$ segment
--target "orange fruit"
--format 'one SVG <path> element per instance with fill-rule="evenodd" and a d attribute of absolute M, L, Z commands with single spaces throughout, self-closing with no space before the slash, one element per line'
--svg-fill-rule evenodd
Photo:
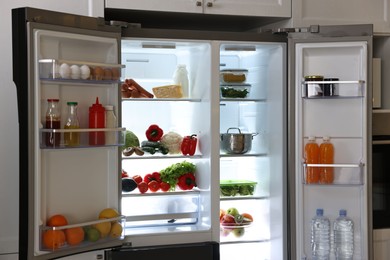
<path fill-rule="evenodd" d="M 44 247 L 51 249 L 57 249 L 63 246 L 64 246 L 66 240 L 64 231 L 60 230 L 48 230 L 43 233 L 42 243 L 43 242 Z"/>
<path fill-rule="evenodd" d="M 67 220 L 63 215 L 59 214 L 58 214 L 50 217 L 47 221 L 47 226 L 55 227 L 59 226 L 63 226 L 68 225 L 68 221 Z"/>
<path fill-rule="evenodd" d="M 67 243 L 70 245 L 76 245 L 80 243 L 84 240 L 84 229 L 81 227 L 75 227 L 73 228 L 69 228 L 65 230 L 65 234 Z"/>
<path fill-rule="evenodd" d="M 241 214 L 244 220 L 244 222 L 253 222 L 253 218 L 252 215 L 251 215 L 248 213 L 243 213 Z"/>

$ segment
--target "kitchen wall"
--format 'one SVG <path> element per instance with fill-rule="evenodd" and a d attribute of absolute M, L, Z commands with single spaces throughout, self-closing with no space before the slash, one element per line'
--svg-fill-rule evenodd
<path fill-rule="evenodd" d="M 68 12 L 82 15 L 97 16 L 104 16 L 104 0 L 82 0 L 74 1 L 52 0 L 15 0 L 11 1 L 1 1 L 0 6 L 0 18 L 1 16 L 0 30 L 2 33 L 0 36 L 0 56 L 2 60 L 2 64 L 0 72 L 0 164 L 0 237 L 0 260 L 17 259 L 18 245 L 18 203 L 19 161 L 23 162 L 23 158 L 19 158 L 18 149 L 18 120 L 16 90 L 12 77 L 12 38 L 11 9 L 26 6 L 64 12 Z"/>

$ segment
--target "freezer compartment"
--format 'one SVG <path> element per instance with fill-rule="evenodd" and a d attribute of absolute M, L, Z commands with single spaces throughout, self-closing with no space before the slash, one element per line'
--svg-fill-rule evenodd
<path fill-rule="evenodd" d="M 123 146 L 125 143 L 125 138 L 126 128 L 98 128 L 96 129 L 40 129 L 40 139 L 39 141 L 41 149 L 60 149 L 83 148 L 103 146 Z"/>
<path fill-rule="evenodd" d="M 196 190 L 185 192 L 178 191 L 170 192 L 162 192 L 139 194 L 122 194 L 122 213 L 126 215 L 127 227 L 132 228 L 141 228 L 155 226 L 171 226 L 189 224 L 194 224 L 198 223 L 201 209 L 200 200 L 200 192 Z"/>
<path fill-rule="evenodd" d="M 48 226 L 44 225 L 40 226 L 40 249 L 44 251 L 56 251 L 79 247 L 84 247 L 101 243 L 104 243 L 111 240 L 121 240 L 124 238 L 125 224 L 125 216 L 119 216 L 119 217 L 100 219 L 98 220 L 61 226 Z"/>
<path fill-rule="evenodd" d="M 124 70 L 124 65 L 112 64 L 101 63 L 97 63 L 82 61 L 59 60 L 53 59 L 40 59 L 39 62 L 39 75 L 41 80 L 67 80 L 81 82 L 92 83 L 105 83 L 119 80 L 123 74 L 122 70 Z"/>

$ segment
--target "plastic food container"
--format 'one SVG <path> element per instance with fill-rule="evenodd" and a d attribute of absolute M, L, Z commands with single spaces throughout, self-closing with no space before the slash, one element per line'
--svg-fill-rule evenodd
<path fill-rule="evenodd" d="M 257 184 L 257 182 L 246 180 L 221 180 L 220 183 L 220 195 L 223 196 L 248 196 L 253 195 Z"/>
<path fill-rule="evenodd" d="M 250 90 L 251 85 L 249 84 L 222 84 L 224 85 L 220 85 L 221 91 L 220 91 L 222 99 L 223 98 L 246 98 L 249 96 Z"/>
<path fill-rule="evenodd" d="M 227 83 L 243 83 L 245 82 L 247 78 L 248 70 L 244 69 L 227 69 L 225 70 L 221 70 L 220 73 L 220 81 L 222 84 Z"/>

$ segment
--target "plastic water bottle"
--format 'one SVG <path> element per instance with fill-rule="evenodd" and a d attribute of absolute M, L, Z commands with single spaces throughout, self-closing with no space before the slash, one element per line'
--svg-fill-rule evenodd
<path fill-rule="evenodd" d="M 328 260 L 330 255 L 330 222 L 328 218 L 323 215 L 323 209 L 316 209 L 316 216 L 312 219 L 311 232 L 311 238 L 312 260 Z"/>
<path fill-rule="evenodd" d="M 354 241 L 354 226 L 353 222 L 347 215 L 347 211 L 342 208 L 339 212 L 339 217 L 335 220 L 333 228 L 334 232 L 334 237 L 335 255 L 337 260 L 349 260 L 353 259 Z"/>

